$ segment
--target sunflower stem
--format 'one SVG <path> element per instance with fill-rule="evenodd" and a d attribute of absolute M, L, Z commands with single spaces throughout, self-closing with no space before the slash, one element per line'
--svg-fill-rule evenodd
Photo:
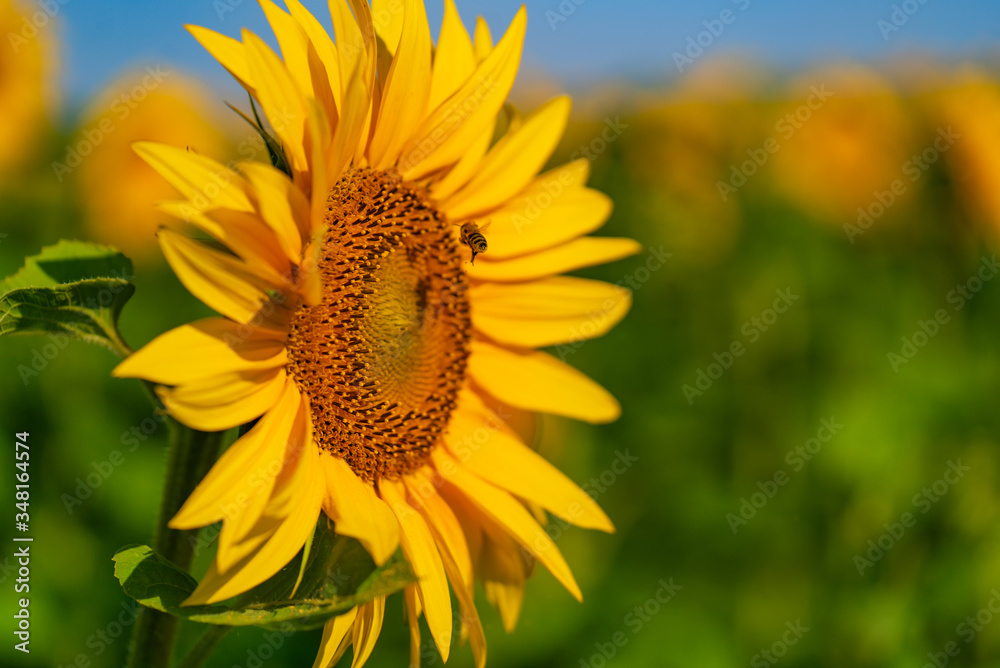
<path fill-rule="evenodd" d="M 215 648 L 225 635 L 230 631 L 232 627 L 220 625 L 209 625 L 197 642 L 178 663 L 176 668 L 200 668 L 205 662 Z"/>
<path fill-rule="evenodd" d="M 185 570 L 189 569 L 193 555 L 193 542 L 188 539 L 192 532 L 171 530 L 168 523 L 217 458 L 225 432 L 202 432 L 184 426 L 169 418 L 170 439 L 166 478 L 163 495 L 152 546 L 155 552 Z M 129 668 L 169 668 L 179 621 L 176 617 L 144 607 L 139 610 L 127 664 Z"/>

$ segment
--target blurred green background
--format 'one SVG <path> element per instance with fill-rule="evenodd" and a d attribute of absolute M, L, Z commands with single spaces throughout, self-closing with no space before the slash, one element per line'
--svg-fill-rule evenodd
<path fill-rule="evenodd" d="M 579 579 L 586 600 L 580 606 L 541 568 L 529 582 L 520 624 L 511 636 L 480 595 L 491 666 L 1000 666 L 1000 530 L 1000 413 L 998 409 L 1000 294 L 995 252 L 1000 231 L 1000 83 L 989 63 L 908 60 L 874 66 L 827 64 L 780 73 L 736 59 L 712 58 L 669 84 L 612 86 L 578 93 L 571 126 L 552 163 L 586 155 L 592 162 L 590 185 L 611 195 L 617 208 L 600 235 L 638 238 L 643 254 L 581 273 L 633 289 L 634 307 L 625 321 L 604 338 L 552 351 L 607 386 L 625 407 L 620 421 L 598 427 L 545 418 L 539 448 L 574 479 L 592 490 L 619 529 L 612 537 L 554 523 L 550 530 Z M 124 544 L 149 542 L 165 463 L 165 432 L 135 381 L 111 380 L 112 353 L 74 341 L 62 348 L 43 338 L 21 337 L 0 342 L 2 433 L 31 432 L 33 653 L 25 657 L 3 642 L 0 663 L 30 666 L 122 666 L 129 634 L 115 623 L 130 603 L 112 576 L 111 554 Z M 161 332 L 209 313 L 167 270 L 153 242 L 153 203 L 171 190 L 133 158 L 127 144 L 139 138 L 189 144 L 219 158 L 243 156 L 251 136 L 219 110 L 221 102 L 178 73 L 166 85 L 143 90 L 143 71 L 125 75 L 65 121 L 52 104 L 51 66 L 57 46 L 37 38 L 12 75 L 1 68 L 0 111 L 9 138 L 0 142 L 0 274 L 9 275 L 41 247 L 68 236 L 115 244 L 135 259 L 137 291 L 121 318 L 124 337 L 136 348 Z M 320 633 L 290 636 L 242 628 L 227 637 L 208 666 L 311 666 Z M 393 598 L 371 666 L 405 665 L 409 646 L 399 597 Z M 514 101 L 529 110 L 557 91 L 526 71 Z M 13 610 L 15 563 L 6 546 L 0 554 L 0 597 L 4 611 Z M 69 150 L 83 148 L 106 117 L 115 125 L 76 167 L 68 164 Z M 449 663 L 471 667 L 471 651 L 459 649 Z M 4 484 L 0 499 L 10 509 L 14 485 Z M 423 666 L 441 661 L 431 650 Z M 7 521 L 0 536 L 10 546 Z"/>

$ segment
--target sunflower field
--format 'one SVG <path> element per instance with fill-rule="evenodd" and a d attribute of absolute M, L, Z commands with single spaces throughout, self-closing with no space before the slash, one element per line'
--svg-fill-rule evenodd
<path fill-rule="evenodd" d="M 680 75 L 642 83 L 596 84 L 568 90 L 563 133 L 509 197 L 524 197 L 515 235 L 498 212 L 478 226 L 487 246 L 474 264 L 457 225 L 405 255 L 425 254 L 433 276 L 470 284 L 454 322 L 443 316 L 426 353 L 445 397 L 422 417 L 405 416 L 398 428 L 415 434 L 442 410 L 457 417 L 434 428 L 454 435 L 464 396 L 493 399 L 529 453 L 497 457 L 474 478 L 497 497 L 445 481 L 439 497 L 449 520 L 436 525 L 431 507 L 414 505 L 411 482 L 441 476 L 443 447 L 420 463 L 332 449 L 372 425 L 330 432 L 332 416 L 355 395 L 329 398 L 302 379 L 330 368 L 301 349 L 345 336 L 300 311 L 331 304 L 310 296 L 304 247 L 332 248 L 329 221 L 317 237 L 272 234 L 252 248 L 288 264 L 304 307 L 265 292 L 292 320 L 280 372 L 291 378 L 271 413 L 209 419 L 180 394 L 191 360 L 182 346 L 152 364 L 142 347 L 173 329 L 220 314 L 239 320 L 191 285 L 200 257 L 239 256 L 239 234 L 182 236 L 167 171 L 205 159 L 227 166 L 260 163 L 261 181 L 296 187 L 287 208 L 315 207 L 316 154 L 291 144 L 246 33 L 246 72 L 209 49 L 257 101 L 230 100 L 243 119 L 197 76 L 137 63 L 81 105 L 70 105 L 59 90 L 60 42 L 50 29 L 0 51 L 0 385 L 4 450 L 0 604 L 7 629 L 0 664 L 57 668 L 134 665 L 141 611 L 167 607 L 176 633 L 173 665 L 573 667 L 1000 666 L 1000 66 L 986 59 L 833 60 L 786 70 L 728 56 L 703 59 Z M 341 457 L 323 471 L 273 474 L 291 497 L 272 506 L 308 505 L 303 489 L 330 484 L 271 570 L 225 566 L 247 558 L 261 525 L 197 509 L 177 510 L 169 532 L 190 563 L 148 586 L 122 575 L 123 547 L 156 544 L 168 471 L 178 466 L 171 436 L 175 420 L 196 437 L 216 436 L 200 475 L 238 440 L 264 433 L 270 414 L 315 440 L 317 462 Z M 374 119 L 344 163 L 374 167 L 401 155 L 386 181 L 344 172 L 335 200 L 356 206 L 359 228 L 343 228 L 363 238 L 364 212 L 385 203 L 402 221 L 458 220 L 476 194 L 448 184 L 464 163 L 456 153 L 445 174 L 406 171 L 402 127 L 419 134 L 404 104 L 384 134 Z M 559 310 L 526 297 L 503 327 L 486 325 L 487 293 L 555 272 L 608 286 L 554 344 L 530 309 Z M 513 179 L 487 150 L 561 112 L 563 88 L 524 63 L 479 152 L 484 193 Z M 80 309 L 99 314 L 106 332 L 74 337 L 10 296 L 44 275 L 68 283 L 106 259 L 105 282 Z M 536 176 L 569 165 L 614 208 L 534 255 L 512 249 L 521 226 L 545 223 L 547 212 L 575 183 Z M 295 582 L 287 599 L 333 551 L 324 578 L 357 599 L 309 625 L 283 601 L 246 605 L 238 595 Z M 484 346 L 532 355 L 535 347 L 600 386 L 570 391 L 521 377 L 499 357 L 486 380 Z M 417 18 L 371 40 L 373 90 L 383 97 L 401 93 Z M 467 48 L 471 64 L 461 80 L 508 46 L 508 24 L 476 28 L 476 7 L 457 2 L 462 48 L 431 23 L 437 52 Z M 441 574 L 444 601 L 434 599 L 406 515 L 381 548 L 371 528 L 396 498 L 418 510 Z M 358 326 L 392 339 L 390 372 L 424 349 L 411 345 L 393 300 L 364 302 Z M 517 467 L 540 455 L 579 487 L 584 521 L 545 504 L 564 479 Z M 351 123 L 349 81 L 365 68 L 341 69 L 343 90 L 301 84 L 337 114 L 331 128 Z M 288 2 L 314 77 L 324 41 Z M 33 6 L 0 0 L 0 34 L 20 34 Z M 411 281 L 410 268 L 391 263 L 358 281 L 390 287 Z M 514 511 L 490 509 L 502 500 L 545 531 L 541 549 L 514 530 Z M 324 290 L 370 257 L 320 262 Z M 166 590 L 176 585 L 203 614 L 177 613 Z M 450 521 L 477 583 L 465 587 Z M 365 2 L 343 3 L 364 36 Z M 421 322 L 454 303 L 420 304 Z M 183 243 L 201 248 L 178 270 Z M 213 482 L 222 499 L 240 483 Z M 253 167 L 232 167 L 256 188 Z M 506 159 L 527 162 L 534 143 Z"/>

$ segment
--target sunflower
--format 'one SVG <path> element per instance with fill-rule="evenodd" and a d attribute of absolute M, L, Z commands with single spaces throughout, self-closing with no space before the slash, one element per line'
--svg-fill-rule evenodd
<path fill-rule="evenodd" d="M 928 95 L 924 101 L 939 126 L 932 138 L 926 140 L 926 146 L 945 155 L 947 168 L 961 204 L 970 219 L 981 226 L 994 243 L 1000 238 L 1000 132 L 995 122 L 990 122 L 1000 111 L 1000 84 L 985 71 L 966 65 L 952 77 L 948 84 Z M 961 137 L 963 141 L 955 143 L 953 138 Z M 926 159 L 920 165 L 927 166 Z"/>
<path fill-rule="evenodd" d="M 89 238 L 109 244 L 124 252 L 136 263 L 149 262 L 159 258 L 154 235 L 158 227 L 171 221 L 168 214 L 150 209 L 149 202 L 173 196 L 173 189 L 131 150 L 131 144 L 139 138 L 196 146 L 200 151 L 216 155 L 236 154 L 219 125 L 201 112 L 207 108 L 207 95 L 197 82 L 174 71 L 164 82 L 157 81 L 147 70 L 125 75 L 108 86 L 89 104 L 73 143 L 73 151 L 85 150 L 87 154 L 73 173 L 77 183 Z"/>
<path fill-rule="evenodd" d="M 58 56 L 57 21 L 48 11 L 30 3 L 12 0 L 0 0 L 0 32 L 4 37 L 5 46 L 0 54 L 0 176 L 4 177 L 8 186 L 19 177 L 25 166 L 38 156 L 46 133 L 50 128 L 51 120 L 57 113 Z"/>
<path fill-rule="evenodd" d="M 483 20 L 470 38 L 450 0 L 435 49 L 422 2 L 330 2 L 335 41 L 297 0 L 287 0 L 288 11 L 260 0 L 281 50 L 281 58 L 247 30 L 240 42 L 197 26 L 188 29 L 248 90 L 272 127 L 271 164 L 250 161 L 227 166 L 191 150 L 143 142 L 135 150 L 180 192 L 182 199 L 161 205 L 193 229 L 162 229 L 158 237 L 166 258 L 188 290 L 224 317 L 198 321 L 161 335 L 116 368 L 115 375 L 155 381 L 164 405 L 178 420 L 198 430 L 217 431 L 257 421 L 226 451 L 170 523 L 174 529 L 192 529 L 222 521 L 216 557 L 187 604 L 213 603 L 243 593 L 276 573 L 298 553 L 324 513 L 340 535 L 356 538 L 381 565 L 400 547 L 419 579 L 404 591 L 413 663 L 419 664 L 419 616 L 423 614 L 442 659 L 449 655 L 453 632 L 468 638 L 478 666 L 485 663 L 485 638 L 473 600 L 476 578 L 510 630 L 519 615 L 525 578 L 537 560 L 579 600 L 582 595 L 565 560 L 544 528 L 545 511 L 577 526 L 613 531 L 611 522 L 591 498 L 520 439 L 511 416 L 534 410 L 599 423 L 617 418 L 620 406 L 606 390 L 540 348 L 601 335 L 625 315 L 631 294 L 618 286 L 555 274 L 632 255 L 640 248 L 628 239 L 578 238 L 600 227 L 611 211 L 610 200 L 585 186 L 589 164 L 581 159 L 539 175 L 563 132 L 570 104 L 558 97 L 523 119 L 504 104 L 518 67 L 527 21 L 523 7 L 495 46 Z M 316 665 L 329 667 L 353 644 L 355 666 L 365 662 L 382 627 L 384 597 L 328 621 Z M 479 229 L 489 247 L 473 263 L 467 231 Z M 450 590 L 462 613 L 453 618 Z"/>
<path fill-rule="evenodd" d="M 840 225 L 856 225 L 870 216 L 867 212 L 877 194 L 892 188 L 914 148 L 913 122 L 906 105 L 892 84 L 872 69 L 858 65 L 830 65 L 809 73 L 791 87 L 793 97 L 780 112 L 772 136 L 779 148 L 773 156 L 774 185 L 781 194 L 821 220 Z M 751 155 L 741 150 L 739 170 L 745 175 L 757 170 L 753 162 L 743 164 Z M 895 194 L 896 201 L 911 199 L 913 189 Z M 747 148 L 751 151 L 760 149 L 760 145 Z"/>

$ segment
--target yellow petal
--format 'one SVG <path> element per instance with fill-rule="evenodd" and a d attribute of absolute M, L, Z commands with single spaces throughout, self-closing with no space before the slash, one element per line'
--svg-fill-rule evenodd
<path fill-rule="evenodd" d="M 259 371 L 283 367 L 287 362 L 284 344 L 272 330 L 262 330 L 240 325 L 222 318 L 207 318 L 171 330 L 159 336 L 121 362 L 111 373 L 116 377 L 143 378 L 160 384 L 175 385 L 219 374 L 243 371 Z"/>
<path fill-rule="evenodd" d="M 195 38 L 217 61 L 224 66 L 235 79 L 252 95 L 254 91 L 252 77 L 247 63 L 243 44 L 237 40 L 200 26 L 190 25 L 184 26 Z"/>
<path fill-rule="evenodd" d="M 421 469 L 403 478 L 412 504 L 420 511 L 435 534 L 438 544 L 446 550 L 454 561 L 460 577 L 452 580 L 452 586 L 457 588 L 464 585 L 471 592 L 474 586 L 474 573 L 472 563 L 462 528 L 451 509 L 438 494 L 433 478 L 429 476 L 427 470 Z"/>
<path fill-rule="evenodd" d="M 503 39 L 463 85 L 427 117 L 414 134 L 414 139 L 405 147 L 398 166 L 405 179 L 416 180 L 443 167 L 454 164 L 477 139 L 492 126 L 512 86 L 519 65 L 526 23 L 526 12 L 523 6 L 516 15 Z"/>
<path fill-rule="evenodd" d="M 263 269 L 268 270 L 273 281 L 280 282 L 287 282 L 290 275 L 290 264 L 287 256 L 282 250 L 273 231 L 254 213 L 224 209 L 216 209 L 200 211 L 185 200 L 158 202 L 157 207 L 168 214 L 193 225 L 226 246 L 232 251 L 250 264 L 256 264 Z"/>
<path fill-rule="evenodd" d="M 409 668 L 420 668 L 421 664 L 420 650 L 421 640 L 419 621 L 420 612 L 417 589 L 415 585 L 409 585 L 404 590 L 404 601 L 406 617 L 410 632 L 410 655 Z"/>
<path fill-rule="evenodd" d="M 435 109 L 456 91 L 472 75 L 477 63 L 472 43 L 455 7 L 454 0 L 445 0 L 444 16 L 436 49 L 434 53 L 432 78 L 428 106 L 429 111 Z"/>
<path fill-rule="evenodd" d="M 590 171 L 590 162 L 585 157 L 555 167 L 545 172 L 534 179 L 521 195 L 547 193 L 556 198 L 563 190 L 571 190 L 585 187 Z"/>
<path fill-rule="evenodd" d="M 285 447 L 292 439 L 296 416 L 303 402 L 294 383 L 287 383 L 280 397 L 252 429 L 232 444 L 217 461 L 170 521 L 169 526 L 175 529 L 193 529 L 225 519 L 233 519 L 244 512 L 246 504 L 234 502 L 241 495 L 249 498 L 251 492 L 257 493 L 256 482 L 274 476 L 283 468 Z"/>
<path fill-rule="evenodd" d="M 254 188 L 259 214 L 276 236 L 287 257 L 296 264 L 301 264 L 302 240 L 309 232 L 311 225 L 311 215 L 309 202 L 298 187 L 284 173 L 269 164 L 248 162 L 242 164 L 238 167 Z"/>
<path fill-rule="evenodd" d="M 524 586 L 523 581 L 519 583 L 509 583 L 493 580 L 484 580 L 483 585 L 484 591 L 488 599 L 500 613 L 502 622 L 507 633 L 513 633 L 522 607 L 524 594 Z"/>
<path fill-rule="evenodd" d="M 352 638 L 348 633 L 353 629 L 358 610 L 356 606 L 342 615 L 337 616 L 327 621 L 324 626 L 319 653 L 314 661 L 313 668 L 332 668 L 344 654 Z"/>
<path fill-rule="evenodd" d="M 356 69 L 346 77 L 343 85 L 341 115 L 336 128 L 327 161 L 327 180 L 333 182 L 339 178 L 347 164 L 353 160 L 356 151 L 366 143 L 361 141 L 366 122 L 369 117 L 372 103 L 372 89 L 361 75 L 361 64 L 356 62 Z"/>
<path fill-rule="evenodd" d="M 328 79 L 327 87 L 333 96 L 334 106 L 332 110 L 327 110 L 336 112 L 340 105 L 342 86 L 340 76 L 340 64 L 336 49 L 329 35 L 320 22 L 303 6 L 299 0 L 285 0 L 291 14 L 305 32 L 321 63 Z M 316 84 L 314 73 L 314 90 L 323 90 Z M 330 115 L 331 122 L 336 119 L 336 113 Z"/>
<path fill-rule="evenodd" d="M 183 604 L 190 605 L 213 603 L 230 598 L 246 591 L 267 579 L 290 562 L 299 551 L 315 528 L 320 509 L 322 494 L 321 474 L 317 465 L 318 450 L 312 443 L 304 449 L 297 466 L 298 478 L 292 486 L 294 495 L 288 507 L 282 509 L 278 526 L 260 548 L 226 571 L 220 572 L 215 561 L 194 592 Z M 261 522 L 274 521 L 274 517 L 269 506 Z"/>
<path fill-rule="evenodd" d="M 459 408 L 453 413 L 445 440 L 449 450 L 468 470 L 487 481 L 522 498 L 540 505 L 562 519 L 579 526 L 613 532 L 614 526 L 593 499 L 543 457 L 520 442 L 486 406 L 474 392 L 466 390 L 459 396 Z"/>
<path fill-rule="evenodd" d="M 554 168 L 541 175 L 533 182 L 532 187 L 536 191 L 552 189 L 557 182 L 569 187 L 583 187 L 589 178 L 590 170 L 590 161 L 586 158 L 580 158 Z"/>
<path fill-rule="evenodd" d="M 307 102 L 316 101 L 322 106 L 327 118 L 337 119 L 337 98 L 335 94 L 340 92 L 339 67 L 335 49 L 327 33 L 311 14 L 296 0 L 290 0 L 288 4 L 291 15 L 283 12 L 268 0 L 264 8 L 277 37 L 287 69 Z"/>
<path fill-rule="evenodd" d="M 314 446 L 311 442 L 311 425 L 307 403 L 302 400 L 294 383 L 289 382 L 276 405 L 255 425 L 254 430 L 274 413 L 281 415 L 265 426 L 255 438 L 268 442 L 254 466 L 253 471 L 226 495 L 223 505 L 225 513 L 223 529 L 219 537 L 216 562 L 220 570 L 225 571 L 256 548 L 255 539 L 258 534 L 261 518 L 269 508 L 273 515 L 286 504 L 292 501 L 295 490 L 290 486 L 298 483 L 302 475 L 298 463 L 305 449 Z"/>
<path fill-rule="evenodd" d="M 472 353 L 469 360 L 469 374 L 487 391 L 503 401 L 522 408 L 571 417 L 592 423 L 613 422 L 620 414 L 620 405 L 607 391 L 585 375 L 545 353 L 536 351 L 514 351 L 488 343 L 474 340 L 471 345 Z"/>
<path fill-rule="evenodd" d="M 430 453 L 435 467 L 446 481 L 453 485 L 484 513 L 506 529 L 523 547 L 549 569 L 552 573 L 575 598 L 582 601 L 582 594 L 567 564 L 556 546 L 542 527 L 538 525 L 521 503 L 504 491 L 486 482 L 465 470 L 462 465 L 444 450 L 437 448 Z"/>
<path fill-rule="evenodd" d="M 259 37 L 244 28 L 243 35 L 248 64 L 256 85 L 257 97 L 275 134 L 281 139 L 284 150 L 289 159 L 293 172 L 297 174 L 306 174 L 309 168 L 305 148 L 305 126 L 307 113 L 303 93 L 292 78 L 284 64 Z"/>
<path fill-rule="evenodd" d="M 491 213 L 487 222 L 490 242 L 490 260 L 499 260 L 543 250 L 560 245 L 600 227 L 611 212 L 611 200 L 600 193 L 583 187 L 589 173 L 589 160 L 580 159 L 555 168 L 535 178 L 529 186 L 498 210 Z M 445 180 L 450 180 L 450 173 Z"/>
<path fill-rule="evenodd" d="M 165 257 L 178 278 L 193 295 L 218 312 L 240 323 L 252 323 L 265 327 L 280 327 L 283 319 L 288 317 L 286 309 L 274 303 L 269 295 L 268 291 L 279 291 L 283 286 L 276 285 L 260 275 L 248 265 L 233 256 L 214 250 L 177 232 L 165 228 L 160 230 L 158 238 Z"/>
<path fill-rule="evenodd" d="M 526 255 L 508 260 L 491 261 L 489 252 L 477 256 L 477 263 L 466 267 L 467 274 L 474 279 L 497 282 L 519 282 L 564 273 L 585 267 L 603 264 L 636 254 L 642 249 L 640 244 L 631 239 L 603 237 L 583 237 L 541 252 Z M 485 233 L 489 244 L 491 237 L 489 228 Z"/>
<path fill-rule="evenodd" d="M 468 632 L 477 668 L 484 668 L 486 655 L 486 640 L 474 601 L 474 573 L 463 530 L 451 508 L 437 493 L 434 479 L 427 470 L 421 470 L 404 480 L 411 500 L 416 504 L 435 537 L 446 573 L 456 594 L 462 614 L 461 623 Z"/>
<path fill-rule="evenodd" d="M 192 151 L 152 142 L 136 142 L 133 146 L 134 151 L 172 185 L 199 210 L 214 208 L 225 208 L 249 212 L 254 210 L 246 194 L 246 184 L 240 176 L 224 165 Z"/>
<path fill-rule="evenodd" d="M 330 0 L 329 4 L 333 17 L 338 46 L 341 50 L 342 78 L 349 74 L 358 80 L 345 84 L 345 117 L 351 111 L 347 105 L 357 104 L 357 121 L 352 120 L 349 130 L 350 141 L 346 144 L 347 152 L 343 155 L 346 160 L 362 161 L 367 148 L 374 116 L 377 110 L 379 87 L 376 75 L 377 49 L 376 35 L 369 3 L 365 0 L 349 0 L 349 8 L 340 0 Z M 347 33 L 353 33 L 349 42 L 341 36 Z M 352 96 L 358 98 L 361 92 L 359 102 L 351 102 Z M 352 87 L 358 89 L 349 95 Z"/>
<path fill-rule="evenodd" d="M 486 392 L 482 387 L 476 387 L 476 393 L 489 407 L 491 411 L 503 416 L 506 428 L 523 443 L 530 448 L 537 450 L 542 436 L 542 415 L 536 412 L 513 406 L 500 400 Z"/>
<path fill-rule="evenodd" d="M 315 100 L 321 104 L 328 118 L 337 118 L 337 107 L 328 70 L 331 63 L 334 69 L 339 66 L 329 38 L 312 16 L 298 4 L 298 16 L 288 15 L 269 0 L 261 0 L 261 4 L 277 38 L 288 72 L 307 102 Z M 339 73 L 334 79 L 339 93 Z M 310 35 L 315 35 L 317 43 L 310 41 Z M 307 26 L 313 29 L 312 34 L 307 30 Z M 293 14 L 297 10 L 290 4 Z M 317 28 L 322 36 L 315 34 Z"/>
<path fill-rule="evenodd" d="M 366 83 L 370 83 L 369 60 L 369 52 L 373 47 L 373 35 L 366 35 L 360 27 L 358 21 L 352 13 L 350 4 L 344 0 L 329 0 L 328 4 L 333 25 L 340 69 L 341 91 L 346 91 L 349 79 L 353 76 L 360 76 Z M 347 99 L 341 107 L 342 114 L 350 102 Z"/>
<path fill-rule="evenodd" d="M 380 633 L 383 624 L 385 608 L 385 596 L 379 596 L 359 606 L 357 616 L 353 628 L 353 636 L 352 641 L 354 649 L 354 656 L 352 662 L 352 668 L 359 668 L 364 665 L 371 654 Z"/>
<path fill-rule="evenodd" d="M 342 49 L 352 49 L 356 51 L 358 60 L 364 65 L 363 76 L 369 83 L 374 80 L 376 73 L 375 69 L 377 53 L 376 34 L 370 5 L 367 0 L 348 0 L 347 6 L 340 0 L 330 0 L 328 4 L 330 8 L 338 43 Z M 341 26 L 349 22 L 353 25 L 352 41 L 348 43 L 341 38 L 342 34 Z M 342 53 L 342 57 L 351 58 L 350 54 L 344 56 Z M 359 33 L 363 39 L 356 39 Z"/>
<path fill-rule="evenodd" d="M 468 634 L 476 668 L 485 668 L 486 663 L 487 649 L 485 635 L 472 592 L 464 590 L 456 590 L 456 597 L 458 598 L 463 619 L 462 623 L 464 629 Z M 450 577 L 458 578 L 457 574 L 451 575 L 455 566 L 446 561 L 446 567 Z"/>
<path fill-rule="evenodd" d="M 284 368 L 275 370 L 234 372 L 223 374 L 217 374 L 198 380 L 193 380 L 176 387 L 164 389 L 172 400 L 208 409 L 237 402 L 271 384 L 277 386 L 278 395 L 286 384 L 279 379 L 285 375 Z M 236 424 L 243 424 L 250 420 L 241 420 Z M 254 419 L 264 412 L 258 414 L 249 419 Z"/>
<path fill-rule="evenodd" d="M 523 602 L 525 581 L 532 571 L 533 558 L 523 552 L 517 544 L 510 537 L 487 522 L 488 529 L 484 541 L 486 545 L 480 565 L 483 588 L 487 598 L 500 614 L 505 630 L 509 633 L 515 629 Z"/>
<path fill-rule="evenodd" d="M 439 180 L 435 180 L 430 186 L 432 195 L 437 201 L 443 201 L 467 183 L 475 174 L 492 141 L 495 128 L 494 124 L 490 124 L 472 143 L 454 166 Z"/>
<path fill-rule="evenodd" d="M 519 130 L 523 124 L 525 120 L 519 110 L 511 102 L 506 102 L 498 119 L 498 124 L 501 128 L 506 127 L 501 131 L 500 136 L 504 137 Z"/>
<path fill-rule="evenodd" d="M 310 216 L 307 229 L 303 231 L 306 240 L 320 241 L 325 233 L 325 222 L 326 204 L 332 184 L 328 180 L 324 156 L 327 155 L 332 140 L 327 112 L 315 103 L 310 106 L 310 113 L 307 126 L 310 143 L 312 171 L 312 181 L 309 194 L 309 202 Z"/>
<path fill-rule="evenodd" d="M 574 187 L 565 189 L 555 196 L 542 192 L 532 192 L 516 197 L 500 209 L 489 213 L 487 235 L 490 259 L 494 260 L 505 259 L 547 249 L 564 243 L 598 229 L 610 214 L 613 205 L 608 197 L 594 190 Z"/>
<path fill-rule="evenodd" d="M 306 101 L 307 105 L 316 104 L 322 108 L 322 118 L 327 119 L 322 127 L 324 140 L 319 149 L 325 154 L 329 148 L 331 129 L 336 123 L 339 116 L 336 99 L 333 93 L 327 67 L 317 49 L 311 42 L 307 44 L 308 51 L 307 55 L 314 93 L 314 99 Z M 310 134 L 307 127 L 307 144 L 315 142 L 318 135 L 314 132 Z M 311 169 L 315 170 L 318 163 L 314 155 L 310 165 Z"/>
<path fill-rule="evenodd" d="M 306 240 L 298 275 L 299 290 L 306 304 L 310 306 L 317 306 L 322 301 L 322 278 L 319 270 L 320 260 L 326 228 L 325 216 L 327 199 L 329 190 L 325 160 L 330 141 L 323 109 L 314 101 L 310 106 L 310 112 L 308 129 L 311 140 L 312 165 L 311 203 L 310 207 L 309 229 L 304 236 Z"/>
<path fill-rule="evenodd" d="M 308 57 L 308 43 L 305 33 L 297 21 L 289 14 L 282 10 L 270 0 L 258 0 L 274 33 L 281 51 L 282 57 L 290 75 L 304 95 L 308 97 L 314 97 L 314 92 Z"/>
<path fill-rule="evenodd" d="M 499 342 L 520 347 L 541 347 L 590 339 L 604 334 L 623 318 L 631 306 L 631 291 L 605 282 L 565 276 L 557 276 L 529 282 L 513 284 L 484 284 L 472 287 L 470 297 L 473 304 L 472 321 L 476 330 Z"/>
<path fill-rule="evenodd" d="M 468 542 L 482 545 L 474 550 L 477 573 L 481 580 L 487 597 L 500 613 L 504 626 L 508 633 L 513 631 L 520 612 L 524 582 L 530 572 L 529 563 L 533 563 L 533 558 L 523 550 L 502 527 L 472 504 L 462 493 L 449 486 L 443 486 L 441 493 L 459 517 L 467 537 L 475 537 Z"/>
<path fill-rule="evenodd" d="M 398 0 L 373 0 L 371 5 L 373 23 L 377 34 L 383 41 L 390 55 L 395 53 L 403 30 L 404 14 L 404 4 Z"/>
<path fill-rule="evenodd" d="M 462 528 L 474 568 L 480 561 L 484 537 L 482 527 L 482 523 L 485 518 L 465 497 L 459 494 L 449 494 L 447 488 L 441 488 L 437 491 L 448 504 Z"/>
<path fill-rule="evenodd" d="M 363 72 L 365 84 L 371 95 L 371 103 L 367 106 L 359 142 L 355 148 L 354 157 L 355 162 L 364 162 L 369 143 L 376 120 L 376 116 L 381 98 L 381 86 L 377 75 L 378 55 L 378 42 L 368 0 L 350 0 L 351 7 L 358 22 L 358 26 L 365 38 L 364 47 L 364 52 L 366 56 Z"/>
<path fill-rule="evenodd" d="M 449 657 L 452 629 L 452 610 L 448 582 L 437 546 L 424 518 L 405 501 L 405 489 L 397 482 L 383 478 L 379 482 L 379 493 L 396 515 L 400 526 L 400 542 L 406 556 L 419 580 L 418 585 L 420 597 L 429 629 L 444 662 Z"/>
<path fill-rule="evenodd" d="M 387 76 L 393 64 L 393 53 L 389 51 L 380 36 L 377 42 L 377 59 L 376 68 L 377 74 L 373 86 L 372 103 L 373 115 L 367 119 L 365 129 L 366 135 L 370 140 L 381 121 L 382 102 Z M 355 156 L 360 163 L 362 157 L 366 163 L 368 158 L 363 153 Z M 393 114 L 389 114 L 390 119 Z"/>
<path fill-rule="evenodd" d="M 325 507 L 328 515 L 334 520 L 336 533 L 357 538 L 370 553 L 377 565 L 382 565 L 395 551 L 399 543 L 399 526 L 395 516 L 390 509 L 376 494 L 372 486 L 360 479 L 342 459 L 324 453 L 320 457 L 320 462 L 325 474 L 328 502 Z"/>
<path fill-rule="evenodd" d="M 409 140 L 419 124 L 424 118 L 431 77 L 431 39 L 425 10 L 422 0 L 404 0 L 404 20 L 398 48 L 389 71 L 382 93 L 379 120 L 370 144 L 369 159 L 374 169 L 385 169 L 395 163 L 405 142 Z"/>
<path fill-rule="evenodd" d="M 453 220 L 458 221 L 487 212 L 502 204 L 525 188 L 543 167 L 562 135 L 570 112 L 570 101 L 567 96 L 555 98 L 527 117 L 520 128 L 508 134 L 490 150 L 480 164 L 475 176 L 465 187 L 441 204 L 442 210 Z"/>
<path fill-rule="evenodd" d="M 285 371 L 281 369 L 256 372 L 237 372 L 221 374 L 172 388 L 158 387 L 157 392 L 165 406 L 176 419 L 187 426 L 204 431 L 220 431 L 238 426 L 256 419 L 273 407 L 284 388 L 287 378 Z"/>
<path fill-rule="evenodd" d="M 488 25 L 482 16 L 478 16 L 474 35 L 475 49 L 475 55 L 478 63 L 482 61 L 489 56 L 493 49 L 491 33 Z"/>

